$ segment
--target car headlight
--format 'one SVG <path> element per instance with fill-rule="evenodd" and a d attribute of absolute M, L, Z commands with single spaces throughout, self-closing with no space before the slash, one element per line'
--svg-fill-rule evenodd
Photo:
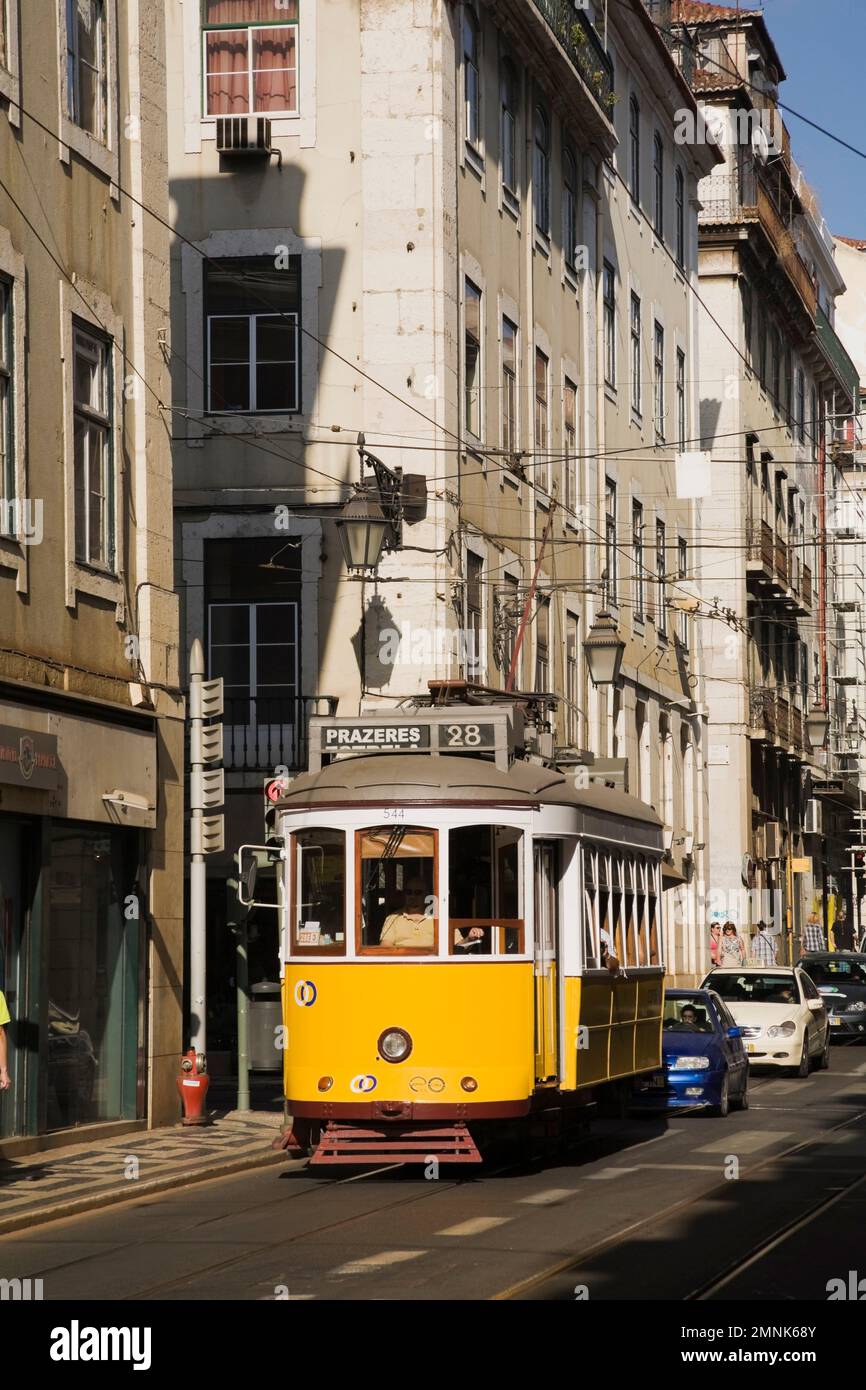
<path fill-rule="evenodd" d="M 862 1000 L 858 1000 L 849 1005 L 846 1011 L 849 1012 L 862 1012 L 866 1011 L 866 1003 Z"/>
<path fill-rule="evenodd" d="M 708 1057 L 704 1056 L 678 1056 L 673 1064 L 672 1070 L 683 1070 L 688 1071 L 708 1069 L 710 1066 L 710 1061 Z"/>
<path fill-rule="evenodd" d="M 413 1046 L 411 1037 L 405 1030 L 398 1028 L 393 1028 L 383 1031 L 378 1040 L 377 1047 L 379 1054 L 384 1061 L 395 1063 L 405 1060 L 410 1054 Z"/>
<path fill-rule="evenodd" d="M 772 1026 L 768 1030 L 768 1037 L 791 1037 L 796 1031 L 796 1024 L 792 1021 L 788 1020 L 781 1024 Z"/>

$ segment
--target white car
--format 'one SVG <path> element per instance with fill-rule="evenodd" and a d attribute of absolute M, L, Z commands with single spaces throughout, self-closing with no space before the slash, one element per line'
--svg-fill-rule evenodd
<path fill-rule="evenodd" d="M 704 979 L 700 988 L 714 990 L 721 996 L 742 1032 L 743 1043 L 750 1063 L 792 1069 L 800 1077 L 807 1077 L 814 1061 L 824 1069 L 829 1068 L 830 1030 L 825 1004 L 814 983 L 802 969 L 785 966 L 715 968 Z"/>

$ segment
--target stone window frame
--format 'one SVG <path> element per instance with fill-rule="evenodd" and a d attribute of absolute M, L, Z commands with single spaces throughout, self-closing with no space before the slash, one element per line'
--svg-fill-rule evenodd
<path fill-rule="evenodd" d="M 127 362 L 123 321 L 107 295 L 95 286 L 78 278 L 74 286 L 60 280 L 60 316 L 63 395 L 63 468 L 65 507 L 65 530 L 66 607 L 75 610 L 80 593 L 115 603 L 116 622 L 124 623 L 126 610 L 124 561 L 126 548 L 126 529 L 124 525 L 125 470 L 124 463 L 124 367 Z M 114 469 L 114 534 L 115 568 L 111 572 L 82 564 L 76 557 L 75 518 L 74 393 L 72 375 L 74 368 L 74 321 L 91 328 L 95 334 L 109 340 L 112 377 L 111 390 L 111 435 Z"/>
<path fill-rule="evenodd" d="M 27 427 L 25 355 L 27 299 L 26 265 L 23 257 L 16 251 L 9 232 L 0 226 L 0 273 L 11 286 L 12 334 L 13 367 L 12 372 L 13 407 L 12 427 L 15 462 L 16 497 L 23 500 L 27 495 Z M 6 578 L 2 570 L 14 571 L 17 592 L 24 594 L 28 592 L 28 546 L 11 536 L 0 534 L 0 578 Z"/>
<path fill-rule="evenodd" d="M 68 109 L 67 64 L 68 47 L 67 0 L 58 0 L 58 110 L 60 135 L 59 156 L 62 162 L 70 164 L 72 151 L 110 180 L 112 197 L 119 197 L 120 92 L 119 87 L 119 30 L 117 0 L 105 0 L 105 12 L 107 28 L 106 49 L 108 107 L 106 125 L 106 141 L 102 142 L 72 120 Z"/>
<path fill-rule="evenodd" d="M 20 67 L 19 0 L 0 0 L 0 5 L 5 3 L 7 24 L 6 41 L 8 67 L 0 67 L 0 98 L 8 104 L 7 116 L 9 123 L 17 128 L 21 126 L 20 91 Z"/>
<path fill-rule="evenodd" d="M 183 89 L 184 154 L 201 154 L 204 144 L 215 145 L 218 116 L 207 116 L 203 109 L 203 51 L 201 17 L 201 0 L 180 0 L 182 9 Z M 318 0 L 303 0 L 302 8 L 303 14 L 299 15 L 297 49 L 297 91 L 298 113 L 271 117 L 271 132 L 274 140 L 291 137 L 298 139 L 301 148 L 313 148 L 316 144 L 316 131 Z"/>

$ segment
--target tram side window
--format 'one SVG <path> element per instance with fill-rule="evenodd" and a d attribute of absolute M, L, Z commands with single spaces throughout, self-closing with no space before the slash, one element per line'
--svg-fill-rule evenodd
<path fill-rule="evenodd" d="M 519 954 L 524 950 L 524 920 L 522 914 L 522 831 L 500 826 L 464 826 L 449 832 L 449 933 L 450 953 L 456 956 Z"/>
<path fill-rule="evenodd" d="M 358 949 L 365 953 L 390 954 L 431 954 L 437 951 L 437 837 L 435 831 L 419 827 L 386 825 L 357 832 L 357 845 L 359 885 L 356 928 Z"/>
<path fill-rule="evenodd" d="M 293 951 L 302 954 L 345 954 L 345 838 L 342 832 L 325 829 L 312 829 L 298 832 L 294 837 L 295 855 L 294 874 Z"/>

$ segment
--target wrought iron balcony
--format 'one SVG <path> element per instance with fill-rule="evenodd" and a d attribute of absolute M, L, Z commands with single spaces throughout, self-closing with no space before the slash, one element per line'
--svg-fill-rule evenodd
<path fill-rule="evenodd" d="M 738 174 L 714 174 L 700 185 L 701 207 L 698 226 L 705 231 L 714 226 L 753 224 L 761 228 L 782 268 L 812 320 L 816 319 L 818 311 L 817 293 L 808 270 L 797 249 L 793 237 L 764 182 L 750 170 L 746 170 L 742 177 Z"/>
<path fill-rule="evenodd" d="M 803 713 L 799 701 L 799 690 L 792 687 L 765 687 L 753 686 L 750 691 L 749 725 L 752 730 L 763 736 L 762 740 L 801 755 L 805 749 Z"/>
<path fill-rule="evenodd" d="M 268 772 L 283 766 L 291 772 L 305 771 L 308 764 L 308 735 L 310 718 L 316 715 L 335 715 L 338 703 L 337 698 L 321 696 L 273 697 L 257 695 L 245 697 L 231 696 L 225 697 L 223 723 L 224 765 L 226 770 Z"/>
<path fill-rule="evenodd" d="M 585 12 L 575 9 L 572 0 L 530 0 L 535 8 L 539 11 L 598 103 L 609 112 L 613 91 L 613 69 L 612 64 Z"/>
<path fill-rule="evenodd" d="M 852 403 L 852 407 L 856 409 L 859 391 L 859 372 L 823 310 L 819 306 L 817 311 L 815 340 L 823 356 Z M 853 452 L 854 444 L 852 437 L 851 449 Z"/>

